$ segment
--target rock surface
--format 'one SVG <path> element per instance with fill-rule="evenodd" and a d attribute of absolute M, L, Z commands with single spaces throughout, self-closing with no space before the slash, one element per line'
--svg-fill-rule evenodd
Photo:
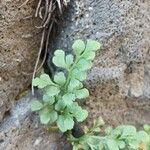
<path fill-rule="evenodd" d="M 31 82 L 31 74 L 29 75 L 26 74 L 33 72 L 33 68 L 37 54 L 38 49 L 39 45 L 39 35 L 38 32 L 40 31 L 35 28 L 34 21 L 33 17 L 35 12 L 35 8 L 37 4 L 37 1 L 31 0 L 25 5 L 20 8 L 19 7 L 23 2 L 24 1 L 12 0 L 1 0 L 0 3 L 0 122 L 3 117 L 4 114 L 11 108 L 13 104 L 15 99 L 19 92 L 27 88 Z"/>
<path fill-rule="evenodd" d="M 70 150 L 70 145 L 66 142 L 64 137 L 62 134 L 56 133 L 49 133 L 44 127 L 40 125 L 39 120 L 35 114 L 31 114 L 30 105 L 31 97 L 32 97 L 30 93 L 28 93 L 25 97 L 19 100 L 16 104 L 10 111 L 10 115 L 6 118 L 4 119 L 3 123 L 0 124 L 0 150 Z"/>
<path fill-rule="evenodd" d="M 118 0 L 114 1 L 110 0 L 77 0 L 71 2 L 70 11 L 66 16 L 66 26 L 62 32 L 54 42 L 53 49 L 62 48 L 67 51 L 70 52 L 72 42 L 78 38 L 85 39 L 89 38 L 99 40 L 103 44 L 101 51 L 97 53 L 96 59 L 94 61 L 94 66 L 89 73 L 88 78 L 85 84 L 90 91 L 90 98 L 85 103 L 85 107 L 90 111 L 90 119 L 86 122 L 90 124 L 94 118 L 101 116 L 103 117 L 106 123 L 113 125 L 124 123 L 134 124 L 140 126 L 145 123 L 150 123 L 150 59 L 150 46 L 149 42 L 150 28 L 150 16 L 149 12 L 150 8 L 150 0 Z M 48 146 L 54 146 L 54 149 L 58 150 L 60 148 L 56 147 L 61 143 L 54 141 L 57 141 L 61 135 L 47 133 L 39 124 L 35 115 L 31 115 L 29 108 L 29 97 L 22 98 L 10 112 L 10 116 L 3 121 L 0 125 L 0 150 L 32 150 L 53 149 Z M 13 89 L 13 84 L 8 80 L 12 80 L 13 75 L 13 83 L 17 83 L 16 80 L 20 78 L 14 74 L 8 77 L 7 84 Z M 21 85 L 17 87 L 16 92 L 24 86 L 24 82 L 18 81 Z M 13 67 L 13 62 L 12 66 L 8 64 L 8 67 Z M 2 87 L 6 87 L 3 84 Z M 5 102 L 9 102 L 6 99 Z M 29 61 L 27 63 L 28 66 Z"/>
<path fill-rule="evenodd" d="M 97 53 L 96 59 L 94 61 L 94 66 L 89 73 L 86 85 L 90 90 L 91 97 L 87 100 L 86 105 L 87 109 L 89 109 L 91 119 L 95 117 L 102 116 L 107 123 L 114 125 L 121 123 L 130 123 L 139 124 L 150 123 L 150 58 L 150 44 L 149 40 L 150 28 L 150 16 L 149 12 L 150 8 L 150 1 L 148 0 L 143 1 L 139 0 L 134 1 L 130 0 L 118 0 L 114 1 L 108 0 L 83 0 L 85 1 L 76 0 L 75 14 L 70 12 L 67 18 L 66 27 L 58 38 L 53 48 L 61 48 L 67 51 L 71 49 L 71 45 L 74 39 L 92 39 L 100 41 L 103 45 L 101 51 Z"/>

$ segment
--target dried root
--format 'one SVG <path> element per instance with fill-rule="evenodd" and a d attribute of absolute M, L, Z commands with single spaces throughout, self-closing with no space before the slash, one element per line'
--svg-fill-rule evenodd
<path fill-rule="evenodd" d="M 39 49 L 39 50 L 35 65 L 32 77 L 33 80 L 35 77 L 36 72 L 38 72 L 42 67 L 46 59 L 48 48 L 49 39 L 52 29 L 54 22 L 58 22 L 57 21 L 58 14 L 60 16 L 63 12 L 64 8 L 67 6 L 70 1 L 71 0 L 39 0 L 38 4 L 36 8 L 35 17 L 37 17 L 41 18 L 41 25 L 35 27 L 42 29 L 42 33 L 41 42 Z M 42 62 L 38 68 L 38 66 L 41 54 L 44 47 L 45 47 L 45 52 L 44 57 L 42 61 Z M 21 7 L 25 5 L 29 2 L 29 0 L 25 0 L 25 2 L 20 6 L 18 7 Z M 32 85 L 32 93 L 34 96 L 34 88 Z"/>

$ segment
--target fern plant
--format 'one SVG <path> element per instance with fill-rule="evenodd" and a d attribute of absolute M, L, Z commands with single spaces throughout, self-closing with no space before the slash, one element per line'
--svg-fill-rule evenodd
<path fill-rule="evenodd" d="M 144 131 L 136 131 L 136 127 L 129 125 L 123 125 L 119 126 L 114 129 L 111 127 L 106 128 L 104 134 L 101 130 L 101 128 L 104 124 L 104 121 L 100 118 L 94 122 L 93 126 L 89 129 L 85 129 L 83 135 L 78 138 L 74 137 L 70 130 L 72 130 L 76 121 L 78 122 L 82 122 L 88 117 L 88 112 L 82 108 L 79 104 L 79 100 L 87 98 L 89 95 L 89 91 L 84 87 L 82 82 L 86 79 L 87 72 L 92 66 L 92 61 L 95 57 L 95 52 L 100 49 L 101 46 L 99 42 L 91 40 L 89 40 L 85 43 L 81 40 L 76 40 L 72 46 L 73 51 L 72 54 L 68 54 L 66 55 L 64 51 L 59 49 L 54 52 L 54 56 L 52 60 L 54 65 L 62 70 L 54 74 L 54 77 L 50 77 L 49 75 L 44 73 L 37 77 L 32 81 L 32 84 L 40 89 L 42 97 L 40 100 L 36 99 L 32 100 L 31 105 L 31 110 L 39 113 L 41 123 L 49 125 L 56 125 L 62 133 L 67 132 L 68 140 L 73 146 L 73 150 L 150 150 L 150 125 L 144 125 Z"/>
<path fill-rule="evenodd" d="M 53 78 L 52 78 L 47 74 L 41 74 L 40 77 L 36 77 L 33 81 L 32 84 L 40 89 L 42 92 L 43 97 L 42 100 L 33 100 L 31 104 L 31 107 L 32 111 L 37 111 L 39 114 L 41 123 L 44 124 L 51 124 L 56 123 L 59 128 L 62 132 L 73 129 L 74 124 L 74 120 L 76 120 L 80 122 L 84 121 L 87 117 L 89 113 L 85 110 L 81 108 L 76 100 L 83 99 L 89 96 L 89 91 L 85 88 L 84 87 L 82 82 L 86 79 L 87 74 L 87 70 L 89 70 L 92 66 L 92 60 L 93 60 L 95 56 L 95 52 L 100 49 L 100 43 L 96 41 L 91 40 L 87 40 L 86 44 L 81 40 L 76 40 L 72 46 L 73 50 L 72 54 L 65 55 L 65 52 L 62 50 L 57 50 L 54 52 L 54 56 L 52 60 L 55 66 L 60 68 L 64 70 L 65 71 L 56 72 Z"/>
<path fill-rule="evenodd" d="M 106 128 L 104 134 L 102 131 L 101 133 L 101 128 L 104 124 L 103 120 L 101 118 L 93 122 L 95 123 L 91 129 L 85 129 L 85 135 L 79 138 L 76 138 L 71 135 L 71 133 L 68 139 L 72 144 L 73 146 L 73 150 L 150 150 L 150 135 L 146 134 L 149 133 L 150 131 L 150 126 L 146 126 L 144 127 L 148 130 L 145 131 L 136 131 L 136 129 L 134 126 L 128 125 L 121 125 L 117 127 L 114 130 L 112 127 L 108 127 Z"/>
<path fill-rule="evenodd" d="M 148 150 L 150 150 L 150 125 L 146 124 L 144 126 L 144 130 L 149 136 L 149 140 L 147 144 L 145 149 Z M 143 146 L 142 144 L 141 146 Z"/>

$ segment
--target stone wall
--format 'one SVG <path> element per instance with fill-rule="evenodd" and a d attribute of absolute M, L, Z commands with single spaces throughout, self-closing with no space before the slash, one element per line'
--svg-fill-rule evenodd
<path fill-rule="evenodd" d="M 66 26 L 58 37 L 53 43 L 52 49 L 60 48 L 70 52 L 71 46 L 74 40 L 78 38 L 85 39 L 92 39 L 100 41 L 103 45 L 101 50 L 97 53 L 93 68 L 89 72 L 88 78 L 84 85 L 90 90 L 90 97 L 86 100 L 85 105 L 86 109 L 88 109 L 90 113 L 87 121 L 88 125 L 95 118 L 102 116 L 107 124 L 116 125 L 122 123 L 131 124 L 135 124 L 136 126 L 140 126 L 145 123 L 150 123 L 150 44 L 149 40 L 150 30 L 150 1 L 148 0 L 83 0 L 71 1 L 70 8 L 70 12 L 67 13 L 65 17 L 65 22 Z M 50 134 L 40 126 L 36 115 L 31 115 L 29 107 L 29 98 L 25 97 L 23 100 L 19 100 L 16 106 L 11 109 L 9 117 L 4 119 L 4 120 L 0 126 L 0 147 L 4 147 L 1 149 L 11 150 L 9 149 L 18 150 L 34 149 L 40 150 L 45 149 L 58 149 L 58 141 L 59 135 L 54 135 Z M 26 64 L 26 68 L 30 67 L 29 63 L 32 59 L 18 64 L 15 58 L 28 58 L 23 55 L 19 51 L 23 49 L 23 45 L 21 42 L 20 50 L 18 49 L 17 53 L 20 57 L 8 57 L 4 56 L 0 58 L 6 57 L 7 59 L 2 59 L 2 71 L 6 68 L 10 68 L 11 72 L 7 69 L 8 77 L 2 72 L 1 84 L 3 90 L 1 95 L 7 98 L 2 98 L 2 102 L 6 102 L 1 106 L 10 106 L 10 102 L 8 102 L 8 98 L 13 101 L 15 96 L 11 97 L 5 92 L 12 91 L 15 89 L 16 93 L 25 86 L 24 82 L 21 82 L 22 76 L 16 75 L 17 71 L 12 71 L 16 67 L 20 66 L 19 71 L 25 68 L 21 66 Z M 30 44 L 25 45 L 26 51 L 22 51 L 28 54 L 33 51 L 29 50 Z M 15 45 L 21 38 L 14 37 L 18 38 L 10 46 Z M 33 32 L 33 29 L 28 28 L 24 32 Z M 11 85 L 10 90 L 4 85 Z M 5 76 L 8 78 L 7 81 L 3 82 Z M 30 80 L 28 77 L 27 80 L 22 80 L 27 82 L 28 84 Z M 19 110 L 22 110 L 20 115 L 18 115 Z M 28 41 L 37 41 L 34 39 L 30 40 Z M 18 88 L 17 83 L 21 83 Z M 16 31 L 12 36 L 16 35 Z M 22 109 L 23 107 L 28 109 Z"/>
<path fill-rule="evenodd" d="M 37 3 L 37 1 L 31 0 L 27 3 L 28 4 L 21 7 L 22 8 L 18 7 L 25 1 L 11 0 L 1 0 L 0 3 L 0 122 L 3 117 L 3 115 L 9 111 L 9 110 L 13 105 L 15 100 L 18 93 L 27 88 L 31 83 L 31 78 L 32 74 L 28 75 L 27 74 L 33 72 L 33 68 L 38 51 L 39 43 L 39 30 L 36 29 L 34 23 L 34 16 L 35 10 Z"/>

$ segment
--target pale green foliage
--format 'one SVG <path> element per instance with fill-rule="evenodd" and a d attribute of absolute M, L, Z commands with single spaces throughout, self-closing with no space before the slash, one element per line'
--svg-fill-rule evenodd
<path fill-rule="evenodd" d="M 144 128 L 145 132 L 149 135 L 150 138 L 150 125 L 146 124 L 145 123 Z M 146 150 L 150 150 L 150 139 L 149 137 L 149 141 L 147 145 L 146 146 Z"/>
<path fill-rule="evenodd" d="M 89 91 L 85 88 L 84 88 L 82 83 L 81 81 L 85 80 L 87 75 L 87 70 L 91 68 L 92 66 L 92 60 L 93 60 L 95 56 L 95 52 L 99 49 L 100 49 L 100 43 L 92 40 L 87 40 L 87 41 L 86 45 L 82 40 L 76 40 L 73 45 L 72 47 L 73 49 L 73 53 L 71 54 L 66 55 L 64 51 L 59 49 L 54 52 L 54 56 L 52 59 L 52 61 L 56 67 L 61 67 L 59 68 L 64 69 L 64 73 L 63 71 L 55 73 L 54 78 L 50 78 L 47 74 L 43 73 L 40 77 L 36 77 L 32 82 L 34 84 L 32 85 L 37 87 L 42 91 L 43 95 L 43 99 L 39 100 L 33 100 L 31 104 L 31 109 L 34 111 L 38 111 L 40 116 L 41 123 L 45 124 L 49 124 L 56 123 L 59 128 L 62 132 L 65 132 L 72 129 L 74 125 L 74 121 L 75 119 L 79 122 L 80 122 L 84 121 L 87 117 L 88 116 L 88 112 L 80 107 L 77 102 L 76 100 L 80 99 L 84 99 L 88 97 L 89 95 Z"/>
<path fill-rule="evenodd" d="M 147 131 L 136 131 L 136 129 L 134 126 L 128 125 L 123 125 L 119 126 L 114 129 L 112 127 L 108 127 L 105 131 L 105 135 L 102 131 L 101 133 L 101 128 L 100 128 L 104 123 L 101 118 L 99 120 L 95 121 L 93 127 L 90 129 L 86 129 L 86 134 L 79 138 L 75 138 L 71 135 L 68 139 L 73 145 L 73 150 L 140 150 L 140 144 L 146 145 L 144 150 L 150 150 L 148 148 L 146 149 L 146 147 L 150 141 L 150 136 L 145 132 Z M 150 131 L 149 129 L 148 133 Z"/>
<path fill-rule="evenodd" d="M 39 87 L 37 88 L 41 89 L 49 85 L 54 85 L 54 84 L 50 78 L 49 75 L 45 74 L 42 74 L 39 78 L 35 78 L 32 82 L 33 85 Z"/>
<path fill-rule="evenodd" d="M 32 100 L 31 107 L 32 111 L 37 111 L 43 108 L 43 104 L 36 100 Z"/>
<path fill-rule="evenodd" d="M 73 49 L 76 55 L 79 55 L 77 56 L 81 55 L 81 54 L 85 49 L 85 43 L 81 40 L 76 40 L 72 46 Z"/>
<path fill-rule="evenodd" d="M 76 40 L 72 46 L 73 52 L 74 53 L 66 55 L 63 50 L 56 50 L 53 57 L 52 61 L 56 67 L 59 67 L 65 71 L 57 72 L 55 73 L 53 78 L 51 78 L 45 73 L 35 78 L 32 82 L 32 84 L 40 89 L 42 93 L 42 99 L 39 100 L 35 99 L 32 101 L 31 106 L 32 111 L 37 111 L 39 114 L 41 123 L 46 124 L 57 124 L 58 128 L 63 132 L 73 129 L 74 125 L 74 120 L 77 120 L 78 122 L 82 122 L 88 117 L 88 112 L 78 105 L 78 100 L 87 98 L 89 95 L 89 91 L 83 87 L 82 81 L 86 79 L 87 75 L 87 71 L 92 67 L 92 61 L 95 57 L 95 53 L 100 47 L 99 42 L 91 40 L 87 40 L 86 44 L 81 40 Z M 104 133 L 101 131 L 101 127 L 105 124 L 101 117 L 97 120 L 95 120 L 93 126 L 89 129 L 85 128 L 85 133 L 81 138 L 76 138 L 69 134 L 68 139 L 73 145 L 73 150 L 150 150 L 150 125 L 144 125 L 144 131 L 137 131 L 135 127 L 130 125 L 123 125 L 119 126 L 114 129 L 111 127 L 106 128 Z"/>

